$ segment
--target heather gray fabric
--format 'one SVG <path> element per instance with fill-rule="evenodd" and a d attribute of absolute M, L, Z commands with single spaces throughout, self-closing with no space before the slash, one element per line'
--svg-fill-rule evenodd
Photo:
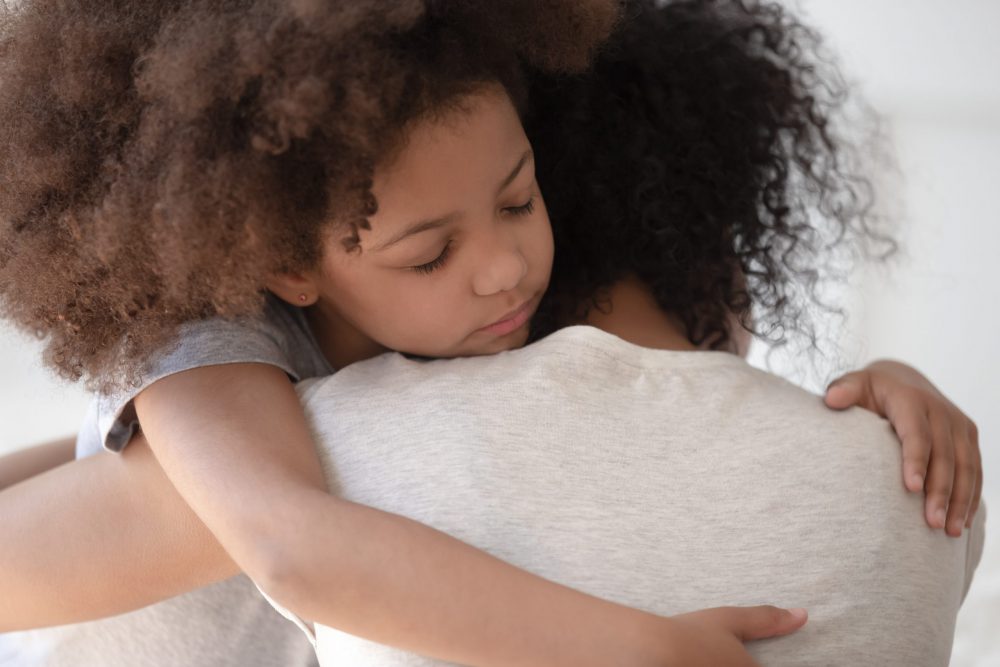
<path fill-rule="evenodd" d="M 982 551 L 984 509 L 968 534 L 955 540 L 924 525 L 921 496 L 903 490 L 899 446 L 886 422 L 862 410 L 828 411 L 817 398 L 726 353 L 656 351 L 635 346 L 594 328 L 573 326 L 525 349 L 495 356 L 424 363 L 391 354 L 348 367 L 332 377 L 303 383 L 299 390 L 319 444 L 331 492 L 354 501 L 412 517 L 543 576 L 621 603 L 668 615 L 718 605 L 771 604 L 808 607 L 812 620 L 794 636 L 752 644 L 751 652 L 767 667 L 814 665 L 946 665 L 948 660 L 956 615 Z M 429 665 L 441 663 L 318 626 L 318 651 L 322 665 Z"/>
<path fill-rule="evenodd" d="M 177 344 L 163 355 L 152 360 L 139 385 L 110 395 L 99 395 L 92 405 L 86 421 L 79 433 L 77 443 L 77 458 L 97 452 L 103 447 L 111 451 L 121 451 L 128 443 L 138 426 L 132 400 L 144 389 L 159 379 L 182 371 L 205 366 L 235 363 L 260 362 L 280 367 L 295 381 L 332 374 L 334 370 L 322 354 L 304 318 L 303 311 L 269 294 L 262 317 L 231 320 L 216 318 L 187 324 L 182 329 Z"/>
<path fill-rule="evenodd" d="M 317 660 L 309 642 L 270 607 L 247 577 L 240 576 L 131 613 L 100 621 L 0 636 L 0 666 L 5 667 L 258 667 L 313 667 Z M 175 349 L 153 362 L 141 385 L 120 394 L 96 398 L 78 435 L 77 457 L 94 454 L 104 448 L 120 452 L 138 427 L 131 399 L 147 386 L 167 375 L 202 366 L 242 362 L 264 362 L 280 367 L 294 380 L 333 373 L 312 337 L 300 310 L 270 296 L 263 318 L 234 321 L 208 320 L 186 326 Z"/>
<path fill-rule="evenodd" d="M 40 630 L 0 635 L 0 665 L 10 667 L 315 667 L 317 661 L 313 648 L 300 631 L 279 616 L 262 598 L 246 577 L 241 576 L 125 615 L 99 621 Z"/>

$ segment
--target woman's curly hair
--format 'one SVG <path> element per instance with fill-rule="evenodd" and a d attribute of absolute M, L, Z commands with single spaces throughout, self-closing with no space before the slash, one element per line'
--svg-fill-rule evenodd
<path fill-rule="evenodd" d="M 728 0 L 650 1 L 632 1 L 620 31 L 601 52 L 592 71 L 585 76 L 536 76 L 530 91 L 531 109 L 524 121 L 538 157 L 538 177 L 554 225 L 556 256 L 549 296 L 535 320 L 533 337 L 544 336 L 562 323 L 582 320 L 589 308 L 602 308 L 602 290 L 631 273 L 651 287 L 660 307 L 680 318 L 692 343 L 723 350 L 730 346 L 734 314 L 743 327 L 779 343 L 790 333 L 801 333 L 815 345 L 815 330 L 808 316 L 813 304 L 823 305 L 817 282 L 838 273 L 859 255 L 892 251 L 892 242 L 873 225 L 871 187 L 859 170 L 861 152 L 838 136 L 835 124 L 848 101 L 847 86 L 822 51 L 819 36 L 771 2 Z"/>
<path fill-rule="evenodd" d="M 373 165 L 399 147 L 409 123 L 460 103 L 463 96 L 486 83 L 501 83 L 517 102 L 524 96 L 523 63 L 549 71 L 581 71 L 616 22 L 619 4 L 612 0 L 397 0 L 23 0 L 0 8 L 0 313 L 46 341 L 45 360 L 63 376 L 105 389 L 134 378 L 148 355 L 171 340 L 182 322 L 217 315 L 230 317 L 260 312 L 266 276 L 275 271 L 315 266 L 325 234 L 340 225 L 348 244 L 377 205 L 370 191 Z"/>

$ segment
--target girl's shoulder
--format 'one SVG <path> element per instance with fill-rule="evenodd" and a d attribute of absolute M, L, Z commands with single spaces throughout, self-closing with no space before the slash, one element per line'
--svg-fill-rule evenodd
<path fill-rule="evenodd" d="M 215 317 L 187 323 L 181 327 L 174 342 L 148 360 L 138 381 L 109 394 L 99 394 L 84 426 L 78 448 L 81 453 L 94 453 L 102 448 L 119 452 L 128 444 L 138 427 L 133 401 L 143 390 L 158 381 L 174 374 L 203 367 L 239 363 L 262 363 L 279 367 L 294 382 L 308 378 L 329 374 L 333 371 L 316 344 L 302 310 L 269 295 L 260 315 L 235 318 Z"/>

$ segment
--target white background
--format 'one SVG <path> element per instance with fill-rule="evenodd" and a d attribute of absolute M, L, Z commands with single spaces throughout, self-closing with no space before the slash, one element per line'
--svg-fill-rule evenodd
<path fill-rule="evenodd" d="M 887 270 L 865 271 L 851 282 L 856 291 L 848 297 L 850 317 L 840 340 L 844 351 L 840 362 L 859 364 L 881 356 L 902 359 L 920 368 L 979 424 L 986 477 L 984 496 L 994 512 L 987 526 L 987 551 L 960 617 L 952 664 L 958 667 L 1000 666 L 1000 475 L 1000 412 L 995 403 L 1000 397 L 1000 355 L 996 350 L 1000 319 L 1000 287 L 995 270 L 1000 239 L 1000 87 L 1000 4 L 991 0 L 951 0 L 947 3 L 917 0 L 801 0 L 800 11 L 826 34 L 850 78 L 856 80 L 870 102 L 885 116 L 903 178 L 886 198 L 904 204 L 897 228 L 903 251 Z M 34 442 L 75 432 L 88 401 L 81 389 L 58 382 L 39 367 L 37 344 L 0 326 L 0 453 Z M 753 358 L 762 359 L 762 350 L 756 349 Z"/>
<path fill-rule="evenodd" d="M 903 360 L 920 368 L 980 426 L 985 479 L 984 498 L 990 506 L 984 557 L 959 619 L 952 661 L 954 667 L 994 667 L 1000 664 L 1000 489 L 1000 408 L 1000 354 L 998 350 L 1000 287 L 996 272 L 1000 240 L 1000 4 L 992 0 L 906 0 L 801 0 L 792 6 L 823 32 L 845 71 L 884 118 L 901 176 L 884 180 L 890 190 L 879 193 L 894 206 L 901 206 L 895 232 L 903 247 L 899 256 L 886 267 L 862 271 L 852 281 L 846 330 L 839 335 L 845 363 L 861 364 L 884 356 Z M 787 373 L 795 365 L 777 355 L 772 366 Z M 755 348 L 753 358 L 760 363 L 764 352 Z"/>

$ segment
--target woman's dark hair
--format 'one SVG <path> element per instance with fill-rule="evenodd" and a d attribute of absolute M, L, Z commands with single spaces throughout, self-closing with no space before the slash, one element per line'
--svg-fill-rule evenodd
<path fill-rule="evenodd" d="M 870 183 L 857 171 L 859 152 L 839 137 L 834 123 L 847 104 L 847 88 L 833 65 L 820 55 L 820 38 L 774 3 L 731 0 L 693 0 L 661 3 L 632 1 L 618 33 L 600 53 L 592 72 L 582 76 L 536 75 L 531 88 L 531 109 L 524 123 L 537 153 L 538 177 L 555 228 L 556 256 L 550 293 L 534 324 L 533 337 L 544 336 L 562 323 L 579 321 L 591 307 L 601 307 L 601 291 L 631 273 L 650 286 L 661 308 L 680 318 L 692 343 L 725 350 L 731 342 L 733 315 L 745 327 L 773 341 L 784 341 L 788 332 L 804 333 L 814 344 L 814 330 L 807 316 L 810 302 L 822 305 L 816 288 L 820 277 L 837 272 L 845 256 L 893 246 L 872 224 Z"/>
<path fill-rule="evenodd" d="M 154 0 L 20 0 L 0 8 L 0 314 L 46 340 L 45 360 L 67 379 L 86 377 L 102 389 L 131 379 L 152 352 L 171 340 L 182 322 L 216 315 L 235 316 L 260 312 L 265 279 L 274 271 L 314 266 L 325 235 L 339 225 L 347 245 L 377 206 L 370 191 L 373 165 L 399 147 L 409 122 L 447 109 L 485 83 L 502 83 L 516 102 L 523 97 L 522 62 L 550 71 L 582 71 L 617 19 L 618 3 L 611 0 L 489 0 Z"/>

